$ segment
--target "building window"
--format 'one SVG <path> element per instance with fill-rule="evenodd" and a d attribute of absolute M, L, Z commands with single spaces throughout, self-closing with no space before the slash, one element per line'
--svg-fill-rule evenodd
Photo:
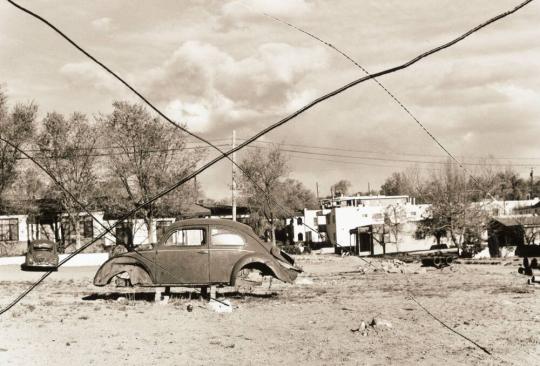
<path fill-rule="evenodd" d="M 303 242 L 303 239 L 304 241 L 303 233 L 298 233 L 298 240 L 299 242 Z"/>
<path fill-rule="evenodd" d="M 205 233 L 204 229 L 183 229 L 175 231 L 170 235 L 165 244 L 167 246 L 201 246 L 205 244 Z"/>
<path fill-rule="evenodd" d="M 81 238 L 94 238 L 93 222 L 93 218 L 88 215 L 84 216 L 78 216 L 78 224 L 79 234 Z M 61 228 L 64 238 L 69 239 L 76 239 L 76 234 L 75 227 L 71 223 L 69 217 L 63 217 L 61 220 Z"/>
<path fill-rule="evenodd" d="M 226 229 L 222 229 L 212 228 L 211 233 L 211 241 L 212 245 L 240 246 L 245 245 L 245 241 L 243 237 L 236 233 L 230 231 Z"/>
<path fill-rule="evenodd" d="M 18 241 L 19 237 L 18 232 L 19 224 L 18 219 L 0 219 L 0 240 L 5 241 Z"/>
<path fill-rule="evenodd" d="M 298 218 L 297 219 L 297 225 L 302 225 L 303 223 L 303 221 L 301 217 L 300 217 Z"/>
<path fill-rule="evenodd" d="M 316 227 L 318 224 L 318 218 L 316 217 L 314 217 L 313 222 Z"/>
<path fill-rule="evenodd" d="M 93 218 L 90 216 L 84 216 L 82 219 L 81 217 L 79 221 L 80 233 L 81 231 L 83 237 L 86 238 L 93 238 Z"/>

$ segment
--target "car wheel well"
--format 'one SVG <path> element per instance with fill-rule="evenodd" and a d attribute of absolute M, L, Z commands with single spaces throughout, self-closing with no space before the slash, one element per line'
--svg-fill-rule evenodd
<path fill-rule="evenodd" d="M 274 271 L 267 265 L 265 263 L 259 262 L 252 262 L 243 266 L 240 270 L 247 269 L 254 269 L 258 270 L 264 275 L 274 275 Z"/>
<path fill-rule="evenodd" d="M 118 264 L 113 266 L 113 269 L 107 283 L 110 283 L 113 279 L 124 274 L 128 275 L 120 277 L 126 280 L 126 285 L 128 280 L 130 285 L 148 285 L 152 284 L 152 280 L 149 272 L 144 268 L 140 265 L 134 264 Z"/>
<path fill-rule="evenodd" d="M 262 262 L 257 261 L 253 261 L 245 264 L 241 266 L 238 270 L 233 273 L 233 279 L 232 284 L 234 285 L 239 274 L 244 270 L 256 270 L 260 271 L 261 275 L 264 276 L 271 276 L 275 277 L 276 276 L 273 270 L 266 264 Z"/>

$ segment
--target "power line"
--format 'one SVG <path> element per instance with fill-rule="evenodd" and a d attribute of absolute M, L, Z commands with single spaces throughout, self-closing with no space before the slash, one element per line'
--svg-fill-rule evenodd
<path fill-rule="evenodd" d="M 338 154 L 320 153 L 313 152 L 289 149 L 281 149 L 282 151 L 300 154 L 334 157 L 354 159 L 365 160 L 383 161 L 394 162 L 412 163 L 421 164 L 427 164 L 446 165 L 447 163 L 443 161 L 427 161 L 423 160 L 403 159 L 384 158 L 376 157 L 370 157 Z M 463 162 L 462 165 L 481 166 L 485 166 L 485 164 L 477 163 Z M 514 164 L 512 165 L 530 167 L 536 165 L 526 164 Z M 507 165 L 501 164 L 490 164 L 493 166 L 505 166 Z"/>
<path fill-rule="evenodd" d="M 394 165 L 386 165 L 370 163 L 360 162 L 354 162 L 341 160 L 323 159 L 295 155 L 290 156 L 294 159 L 307 160 L 336 163 L 368 167 L 373 167 L 396 168 L 402 168 L 402 166 Z M 429 170 L 435 170 L 437 169 L 430 168 L 426 168 Z"/>
<path fill-rule="evenodd" d="M 182 152 L 186 150 L 196 150 L 213 148 L 213 146 L 194 146 L 196 147 L 172 148 L 164 149 L 142 150 L 138 150 L 134 152 L 119 152 L 87 154 L 77 154 L 62 156 L 48 155 L 50 156 L 42 155 L 32 155 L 32 158 L 39 159 L 66 159 L 82 157 L 106 157 L 111 156 L 130 155 L 134 155 L 143 153 L 148 154 L 157 154 L 171 152 L 177 153 L 178 152 Z M 17 157 L 16 160 L 27 160 L 31 158 L 28 155 L 23 157 Z M 220 144 L 214 146 L 222 147 L 229 146 L 225 144 Z M 93 150 L 88 148 L 83 150 Z M 53 151 L 51 150 L 44 150 L 47 151 Z M 35 151 L 40 151 L 38 150 L 32 150 Z M 28 152 L 29 150 L 25 150 Z"/>
<path fill-rule="evenodd" d="M 33 158 L 40 159 L 66 159 L 84 157 L 103 157 L 140 154 L 165 153 L 171 152 L 176 153 L 181 153 L 186 150 L 206 150 L 214 147 L 198 145 L 200 146 L 195 146 L 179 148 L 153 149 L 143 149 L 132 152 L 128 152 L 124 151 L 120 152 L 77 154 L 63 156 L 49 155 L 32 155 Z M 284 152 L 308 155 L 323 156 L 353 159 L 380 161 L 386 161 L 398 163 L 407 163 L 437 165 L 444 165 L 448 163 L 443 161 L 439 161 L 412 159 L 403 159 L 348 155 L 340 154 L 332 154 L 320 152 L 286 149 L 280 148 Z M 501 167 L 505 167 L 509 164 L 491 162 L 487 163 L 473 162 L 463 160 L 461 164 L 471 166 L 485 166 L 487 165 Z M 89 151 L 96 150 L 121 149 L 123 147 L 97 147 L 95 148 L 75 148 L 71 150 L 78 151 L 85 150 Z M 510 166 L 527 167 L 540 167 L 540 161 L 538 165 L 529 163 L 518 163 L 512 162 Z M 360 150 L 323 148 L 319 147 L 321 149 L 356 152 Z M 308 145 L 282 144 L 276 144 L 279 146 L 289 146 L 308 147 Z M 260 148 L 267 149 L 268 146 L 250 145 L 249 148 Z M 28 160 L 30 157 L 25 156 L 15 158 L 18 160 Z M 25 149 L 26 152 L 38 152 L 41 150 L 35 149 Z M 256 144 L 264 143 L 273 144 L 272 142 L 264 141 L 255 141 Z M 409 154 L 403 153 L 399 155 L 422 156 L 419 154 Z M 227 144 L 217 144 L 214 146 L 225 147 L 230 146 Z M 378 152 L 372 151 L 371 154 L 378 154 Z M 471 158 L 469 159 L 477 159 L 481 160 L 483 158 Z M 42 150 L 51 152 L 54 150 Z M 308 148 L 315 148 L 312 145 Z M 383 165 L 372 165 L 375 166 L 385 166 Z M 440 154 L 438 157 L 443 158 Z"/>
<path fill-rule="evenodd" d="M 512 10 L 494 17 L 470 30 L 458 37 L 440 46 L 425 52 L 405 63 L 355 80 L 317 98 L 286 117 L 260 131 L 253 136 L 236 147 L 224 152 L 219 156 L 209 161 L 198 169 L 171 186 L 148 199 L 127 212 L 113 225 L 106 231 L 68 256 L 57 265 L 59 267 L 100 239 L 117 226 L 122 221 L 130 217 L 139 210 L 171 192 L 193 178 L 211 167 L 218 162 L 225 158 L 230 159 L 229 155 L 243 148 L 263 136 L 293 119 L 322 102 L 327 100 L 357 85 L 373 78 L 402 70 L 433 54 L 445 49 L 459 42 L 490 24 L 515 12 L 533 0 L 529 0 Z M 67 40 L 74 46 L 113 75 L 131 90 L 139 96 L 149 105 L 152 105 L 146 99 L 124 81 L 93 57 L 81 48 L 45 19 L 13 2 L 12 0 L 8 0 L 8 2 L 46 24 Z M 28 289 L 23 292 L 16 300 L 0 311 L 0 315 L 4 313 L 17 303 L 47 277 L 53 272 L 50 271 L 46 273 Z M 212 144 L 177 125 L 174 122 L 170 121 L 174 125 L 202 141 Z M 159 114 L 164 116 L 157 108 L 153 107 Z"/>
<path fill-rule="evenodd" d="M 394 151 L 370 150 L 363 150 L 348 148 L 342 148 L 327 146 L 322 146 L 299 144 L 289 144 L 280 142 L 265 140 L 261 140 L 256 142 L 281 146 L 288 146 L 306 148 L 312 149 L 329 150 L 349 152 L 354 152 L 371 154 L 390 155 L 396 155 L 417 156 L 439 158 L 445 158 L 446 155 L 425 154 L 417 153 Z M 473 155 L 468 155 L 467 158 L 476 159 L 510 160 L 540 160 L 540 157 L 504 157 L 492 155 L 481 156 Z M 246 140 L 241 138 L 236 138 L 240 140 Z"/>

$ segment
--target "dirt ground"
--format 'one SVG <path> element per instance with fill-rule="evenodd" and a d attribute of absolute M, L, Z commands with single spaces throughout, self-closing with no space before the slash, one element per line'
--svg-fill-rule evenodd
<path fill-rule="evenodd" d="M 499 265 L 473 265 L 459 264 L 440 270 L 422 268 L 416 263 L 395 266 L 383 259 L 370 259 L 372 267 L 357 257 L 339 257 L 331 255 L 298 256 L 297 262 L 305 271 L 292 286 L 274 281 L 269 291 L 267 282 L 253 293 L 238 293 L 229 287 L 218 290 L 233 306 L 232 313 L 219 313 L 208 309 L 208 305 L 194 290 L 175 288 L 169 302 L 155 303 L 153 289 L 96 288 L 91 283 L 96 267 L 64 268 L 54 274 L 12 310 L 0 317 L 0 365 L 103 365 L 154 365 L 249 365 L 253 364 L 366 365 L 419 364 L 482 365 L 503 364 L 540 365 L 540 289 L 526 284 L 526 277 L 517 273 L 518 261 L 509 261 Z M 7 304 L 40 274 L 22 272 L 15 266 L 0 266 L 0 306 Z M 486 347 L 493 355 L 488 355 L 437 322 L 409 298 L 411 293 L 421 303 L 450 327 Z M 385 266 L 395 273 L 372 270 Z M 368 325 L 375 318 L 378 325 Z M 186 310 L 191 303 L 193 311 Z"/>

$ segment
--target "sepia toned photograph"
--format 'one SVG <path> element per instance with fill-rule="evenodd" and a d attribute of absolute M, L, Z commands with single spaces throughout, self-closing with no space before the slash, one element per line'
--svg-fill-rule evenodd
<path fill-rule="evenodd" d="M 540 365 L 540 151 L 536 137 L 540 130 L 540 3 L 533 0 L 377 0 L 184 0 L 132 1 L 0 0 L 0 365 L 513 365 Z"/>

